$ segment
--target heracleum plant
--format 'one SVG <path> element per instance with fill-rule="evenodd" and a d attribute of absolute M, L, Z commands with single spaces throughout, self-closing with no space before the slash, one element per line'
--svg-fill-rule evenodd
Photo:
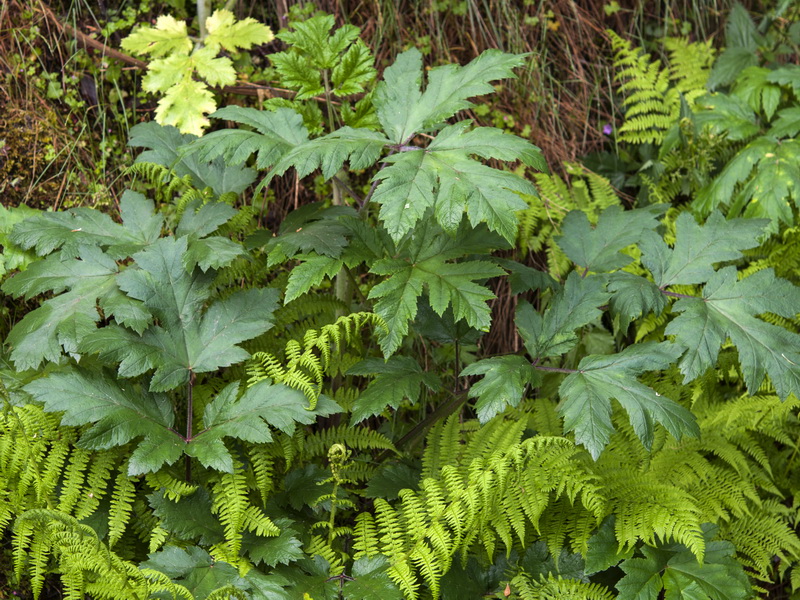
<path fill-rule="evenodd" d="M 800 555 L 800 541 L 782 519 L 772 468 L 776 441 L 788 448 L 799 428 L 789 414 L 800 389 L 800 335 L 774 318 L 792 319 L 800 302 L 800 289 L 767 269 L 744 273 L 745 252 L 758 246 L 768 221 L 726 218 L 717 211 L 701 221 L 688 211 L 664 219 L 665 205 L 626 210 L 612 204 L 592 222 L 582 210 L 567 213 L 552 240 L 572 265 L 567 275 L 546 273 L 491 253 L 512 247 L 520 230 L 517 213 L 536 201 L 537 187 L 502 164 L 546 170 L 540 151 L 527 140 L 458 118 L 461 111 L 524 63 L 525 57 L 489 50 L 467 64 L 425 68 L 418 50 L 402 52 L 373 89 L 372 59 L 352 27 L 331 31 L 331 17 L 316 15 L 280 34 L 290 48 L 275 60 L 282 83 L 300 92 L 293 102 L 264 110 L 228 105 L 210 117 L 239 125 L 197 137 L 151 122 L 133 129 L 131 145 L 145 148 L 134 171 L 152 181 L 162 205 L 130 190 L 120 201 L 120 221 L 88 208 L 34 215 L 15 225 L 8 239 L 41 257 L 2 285 L 14 297 L 48 296 L 15 326 L 7 340 L 13 369 L 4 369 L 0 477 L 11 494 L 0 498 L 0 524 L 12 527 L 16 577 L 28 574 L 38 595 L 49 572 L 61 574 L 66 597 L 147 598 L 460 598 L 484 596 L 535 598 L 746 598 L 752 594 L 749 576 L 768 582 L 776 555 L 784 569 Z M 293 170 L 300 179 L 318 172 L 338 199 L 299 207 L 274 234 L 256 226 L 257 210 L 236 200 L 260 172 L 259 194 L 277 177 Z M 507 276 L 517 300 L 516 327 L 525 349 L 516 354 L 476 358 L 476 340 L 492 326 L 489 279 Z M 134 34 L 133 40 L 184 38 L 185 31 L 162 20 L 155 32 Z M 627 333 L 648 318 L 665 325 L 645 341 Z M 353 108 L 332 98 L 368 92 Z M 739 420 L 719 425 L 727 401 Z M 429 430 L 421 459 L 411 443 Z M 303 309 L 312 326 L 298 328 L 292 323 Z M 186 59 L 185 42 L 165 54 Z"/>

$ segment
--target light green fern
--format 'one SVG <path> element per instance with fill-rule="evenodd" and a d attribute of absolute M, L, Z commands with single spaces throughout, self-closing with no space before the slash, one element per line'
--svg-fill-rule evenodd
<path fill-rule="evenodd" d="M 712 41 L 691 43 L 685 38 L 672 38 L 665 40 L 665 46 L 670 53 L 669 68 L 662 68 L 660 61 L 655 60 L 612 31 L 607 31 L 615 56 L 616 80 L 622 82 L 618 91 L 624 96 L 625 122 L 618 130 L 620 140 L 635 143 L 661 143 L 665 134 L 676 123 L 680 112 L 682 98 L 691 107 L 695 100 L 706 93 L 705 86 L 713 59 Z"/>

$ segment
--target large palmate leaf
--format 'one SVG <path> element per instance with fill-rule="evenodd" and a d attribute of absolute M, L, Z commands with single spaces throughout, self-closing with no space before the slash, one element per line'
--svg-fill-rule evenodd
<path fill-rule="evenodd" d="M 249 388 L 239 397 L 239 382 L 233 382 L 221 390 L 215 399 L 205 407 L 203 419 L 204 430 L 189 441 L 186 453 L 196 457 L 206 466 L 233 473 L 233 457 L 222 441 L 226 437 L 257 443 L 266 443 L 273 440 L 269 425 L 290 434 L 294 432 L 296 424 L 311 424 L 320 416 L 328 416 L 341 410 L 336 404 L 325 396 L 321 396 L 313 410 L 307 410 L 306 396 L 301 392 L 282 385 L 273 385 L 267 380 L 262 380 Z"/>
<path fill-rule="evenodd" d="M 23 389 L 37 401 L 42 402 L 48 412 L 63 412 L 62 425 L 77 425 L 94 424 L 80 437 L 79 446 L 91 449 L 105 449 L 126 444 L 135 439 L 140 439 L 128 461 L 128 473 L 134 475 L 156 471 L 166 463 L 171 464 L 182 455 L 185 444 L 182 438 L 171 429 L 174 421 L 173 409 L 167 397 L 161 394 L 152 394 L 134 385 L 119 386 L 112 377 L 75 368 L 55 373 L 27 384 Z"/>
<path fill-rule="evenodd" d="M 122 42 L 122 49 L 139 54 L 148 54 L 154 57 L 167 56 L 171 54 L 185 54 L 191 50 L 192 44 L 189 38 L 185 22 L 179 21 L 170 15 L 162 15 L 156 20 L 155 27 L 145 26 L 138 29 L 125 38 Z"/>
<path fill-rule="evenodd" d="M 380 359 L 370 358 L 361 361 L 349 369 L 347 374 L 362 376 L 376 375 L 354 403 L 351 416 L 351 426 L 356 424 L 371 416 L 381 414 L 387 406 L 397 409 L 406 398 L 413 403 L 418 402 L 423 386 L 434 392 L 440 387 L 440 381 L 436 375 L 424 371 L 414 359 L 404 356 L 394 356 L 385 361 Z"/>
<path fill-rule="evenodd" d="M 789 282 L 775 277 L 772 269 L 765 269 L 739 281 L 734 267 L 726 267 L 710 277 L 703 291 L 703 297 L 695 299 L 683 298 L 674 303 L 673 311 L 682 313 L 667 326 L 666 333 L 675 336 L 675 342 L 684 352 L 679 366 L 687 382 L 701 375 L 709 368 L 715 365 L 721 345 L 729 338 L 737 348 L 744 378 L 750 394 L 757 391 L 768 373 L 779 397 L 785 399 L 790 393 L 800 397 L 800 335 L 757 318 L 759 314 L 772 313 L 789 318 L 795 317 L 800 306 L 800 289 Z"/>
<path fill-rule="evenodd" d="M 559 356 L 567 352 L 577 344 L 578 338 L 575 331 L 600 317 L 602 313 L 599 307 L 607 303 L 609 295 L 605 290 L 605 277 L 597 275 L 581 278 L 577 272 L 571 272 L 563 287 L 553 298 L 544 313 L 540 314 L 527 302 L 520 302 L 516 316 L 516 325 L 530 355 L 536 359 Z"/>
<path fill-rule="evenodd" d="M 389 562 L 385 556 L 380 555 L 369 558 L 363 557 L 354 562 L 351 574 L 351 578 L 346 581 L 342 587 L 345 600 L 360 600 L 370 598 L 385 600 L 401 600 L 405 597 L 398 587 L 390 578 L 387 572 Z"/>
<path fill-rule="evenodd" d="M 664 205 L 653 205 L 647 208 L 625 211 L 619 206 L 610 206 L 600 215 L 596 227 L 591 226 L 584 211 L 570 211 L 562 221 L 561 234 L 556 240 L 563 251 L 574 263 L 587 271 L 596 272 L 604 272 L 621 268 L 632 262 L 632 258 L 619 252 L 624 248 L 639 241 L 643 232 L 647 230 L 654 230 L 658 224 L 657 218 L 667 209 Z"/>
<path fill-rule="evenodd" d="M 467 99 L 493 92 L 491 81 L 514 77 L 513 69 L 523 65 L 523 56 L 508 54 L 495 50 L 485 52 L 465 66 L 447 65 L 434 68 L 428 72 L 428 84 L 424 94 L 421 90 L 423 65 L 421 53 L 414 48 L 399 55 L 395 63 L 384 71 L 384 81 L 379 84 L 374 100 L 379 119 L 385 132 L 395 144 L 406 144 L 413 135 L 439 124 L 459 111 L 473 106 Z"/>
<path fill-rule="evenodd" d="M 757 138 L 737 154 L 725 167 L 717 178 L 699 192 L 694 204 L 701 211 L 708 212 L 723 204 L 728 205 L 736 215 L 745 207 L 743 216 L 769 218 L 774 229 L 780 223 L 793 224 L 792 204 L 796 207 L 800 206 L 800 169 L 796 166 L 800 155 L 800 144 L 792 139 L 779 139 L 769 136 Z"/>
<path fill-rule="evenodd" d="M 309 291 L 312 287 L 318 285 L 326 278 L 332 278 L 338 274 L 344 265 L 343 261 L 325 256 L 312 255 L 311 256 L 297 256 L 305 260 L 291 270 L 286 288 L 284 303 L 287 304 Z"/>
<path fill-rule="evenodd" d="M 341 169 L 345 161 L 349 161 L 350 170 L 359 170 L 372 166 L 377 161 L 388 141 L 383 135 L 367 129 L 357 129 L 345 126 L 327 135 L 303 142 L 286 153 L 270 172 L 269 178 L 282 174 L 291 167 L 295 168 L 299 177 L 304 177 L 316 169 L 321 168 L 324 179 L 330 179 Z"/>
<path fill-rule="evenodd" d="M 123 377 L 132 377 L 155 369 L 149 388 L 153 391 L 166 391 L 188 382 L 192 374 L 213 371 L 245 360 L 250 355 L 237 344 L 264 333 L 272 325 L 272 313 L 277 305 L 278 291 L 273 289 L 253 289 L 235 293 L 204 308 L 209 297 L 212 278 L 198 271 L 190 273 L 186 271 L 187 237 L 177 238 L 163 238 L 146 250 L 134 255 L 137 268 L 129 268 L 117 277 L 120 288 L 131 297 L 141 301 L 160 322 L 138 335 L 115 324 L 103 327 L 85 338 L 81 348 L 87 352 L 97 353 L 103 358 L 119 362 L 119 374 Z"/>
<path fill-rule="evenodd" d="M 380 217 L 392 238 L 397 241 L 404 237 L 431 208 L 442 229 L 451 233 L 458 229 L 465 212 L 473 226 L 483 222 L 510 241 L 516 238 L 518 222 L 514 212 L 528 207 L 518 194 L 537 195 L 536 190 L 530 183 L 512 173 L 491 168 L 471 158 L 475 156 L 486 159 L 513 160 L 518 159 L 541 169 L 546 168 L 536 147 L 521 138 L 490 128 L 468 130 L 469 122 L 462 122 L 444 128 L 436 138 L 425 148 L 410 147 L 385 159 L 388 165 L 377 173 L 374 179 L 378 183 L 371 200 L 382 205 Z"/>
<path fill-rule="evenodd" d="M 205 598 L 215 591 L 226 586 L 232 586 L 236 588 L 242 593 L 250 588 L 248 581 L 240 576 L 238 570 L 232 565 L 222 561 L 216 561 L 202 548 L 195 546 L 184 548 L 170 545 L 159 551 L 149 555 L 148 560 L 141 563 L 139 568 L 156 570 L 166 575 L 175 582 L 183 586 L 191 593 L 191 597 L 200 600 Z"/>
<path fill-rule="evenodd" d="M 290 150 L 308 140 L 308 132 L 303 124 L 302 117 L 291 109 L 281 108 L 274 111 L 267 111 L 235 106 L 227 106 L 213 113 L 212 117 L 231 121 L 250 127 L 253 131 L 242 129 L 223 129 L 209 134 L 193 142 L 185 151 L 200 161 L 210 161 L 217 157 L 223 156 L 228 165 L 238 165 L 244 163 L 252 154 L 256 153 L 256 166 L 263 169 L 272 166 Z"/>
<path fill-rule="evenodd" d="M 331 31 L 335 24 L 333 15 L 318 15 L 303 21 L 290 23 L 291 30 L 279 32 L 278 37 L 289 45 L 288 50 L 269 56 L 276 69 L 283 85 L 297 91 L 297 99 L 309 98 L 325 92 L 321 74 L 323 70 L 331 70 L 332 92 L 340 96 L 362 92 L 365 84 L 369 83 L 374 77 L 373 57 L 365 45 L 358 39 L 359 29 L 349 24 Z"/>
<path fill-rule="evenodd" d="M 618 271 L 609 275 L 607 289 L 612 294 L 610 300 L 610 308 L 613 314 L 618 315 L 623 318 L 622 324 L 624 325 L 635 319 L 652 312 L 659 316 L 669 303 L 668 298 L 656 284 L 646 278 L 622 271 Z"/>
<path fill-rule="evenodd" d="M 60 248 L 62 258 L 76 257 L 83 246 L 95 246 L 107 249 L 108 254 L 117 259 L 124 258 L 156 241 L 160 235 L 164 219 L 155 213 L 154 203 L 139 193 L 128 190 L 123 194 L 120 204 L 121 224 L 116 223 L 105 213 L 90 208 L 77 208 L 62 212 L 43 212 L 22 221 L 15 226 L 10 237 L 11 241 L 23 249 L 33 249 L 42 257 Z"/>
<path fill-rule="evenodd" d="M 706 540 L 704 556 L 702 562 L 686 547 L 681 544 L 673 543 L 656 548 L 645 546 L 641 548 L 643 558 L 628 558 L 619 565 L 626 575 L 616 583 L 620 600 L 655 600 L 659 598 L 678 599 L 743 600 L 751 596 L 751 587 L 742 565 L 734 557 L 735 547 L 728 541 L 712 541 L 717 530 L 717 526 L 703 525 L 703 533 Z"/>
<path fill-rule="evenodd" d="M 79 257 L 62 260 L 55 254 L 33 264 L 25 271 L 6 281 L 2 288 L 5 293 L 26 298 L 49 291 L 59 294 L 45 301 L 40 307 L 28 313 L 12 330 L 5 341 L 12 349 L 11 357 L 18 370 L 38 368 L 42 361 L 58 362 L 63 352 L 76 353 L 83 338 L 94 331 L 100 316 L 97 309 L 98 304 L 106 315 L 141 333 L 151 321 L 151 314 L 141 302 L 122 293 L 117 285 L 118 267 L 114 260 L 97 248 L 86 246 L 81 248 Z"/>
<path fill-rule="evenodd" d="M 713 212 L 704 225 L 699 225 L 690 213 L 684 212 L 676 219 L 676 239 L 674 247 L 670 249 L 661 237 L 654 232 L 646 231 L 643 235 L 640 245 L 643 252 L 642 262 L 652 273 L 656 284 L 661 289 L 678 284 L 697 284 L 706 282 L 714 273 L 714 265 L 721 262 L 735 260 L 743 256 L 741 251 L 758 246 L 758 239 L 768 221 L 755 219 L 737 219 L 727 220 L 718 212 Z"/>
<path fill-rule="evenodd" d="M 402 259 L 382 259 L 374 264 L 371 271 L 377 274 L 390 276 L 386 280 L 372 288 L 368 298 L 377 300 L 375 310 L 385 321 L 389 330 L 380 343 L 386 357 L 395 351 L 408 331 L 408 323 L 417 313 L 417 298 L 423 293 L 423 287 L 427 287 L 431 308 L 441 316 L 450 305 L 456 320 L 465 319 L 470 326 L 486 332 L 489 328 L 491 316 L 487 301 L 495 297 L 488 288 L 475 282 L 504 274 L 502 270 L 493 263 L 475 260 L 453 263 L 446 262 L 440 255 L 413 263 Z"/>
<path fill-rule="evenodd" d="M 541 380 L 540 375 L 524 357 L 513 355 L 483 359 L 470 365 L 461 372 L 461 376 L 476 375 L 485 375 L 481 381 L 471 386 L 468 396 L 479 398 L 476 407 L 478 418 L 483 424 L 501 412 L 508 406 L 516 407 L 521 400 L 525 389 L 527 385 L 536 386 Z"/>
<path fill-rule="evenodd" d="M 564 416 L 564 430 L 574 431 L 576 442 L 585 446 L 592 456 L 596 459 L 608 443 L 614 429 L 611 420 L 611 399 L 617 400 L 628 413 L 633 429 L 646 448 L 652 444 L 655 422 L 661 423 L 674 437 L 679 438 L 686 434 L 699 436 L 699 429 L 691 412 L 638 381 L 636 376 L 646 371 L 665 369 L 678 358 L 680 351 L 671 344 L 666 342 L 661 344 L 645 343 L 634 345 L 617 354 L 609 355 L 591 355 L 582 359 L 576 372 L 568 375 L 558 389 L 562 400 L 558 411 Z"/>
<path fill-rule="evenodd" d="M 208 85 L 222 86 L 235 84 L 236 74 L 232 60 L 227 56 L 218 56 L 221 49 L 233 52 L 271 41 L 274 37 L 270 29 L 251 18 L 247 18 L 237 23 L 233 13 L 225 8 L 214 12 L 204 23 L 207 35 L 196 45 L 189 38 L 185 23 L 176 21 L 172 16 L 160 16 L 154 29 L 146 25 L 138 29 L 122 41 L 122 47 L 130 53 L 154 57 L 142 82 L 144 90 L 163 94 L 156 111 L 156 120 L 163 125 L 174 125 L 183 133 L 201 135 L 209 122 L 204 115 L 216 109 L 216 103 Z"/>
<path fill-rule="evenodd" d="M 221 158 L 206 162 L 184 151 L 184 146 L 197 139 L 194 135 L 181 133 L 177 128 L 167 125 L 161 125 L 154 121 L 138 124 L 131 128 L 128 146 L 146 148 L 136 159 L 137 163 L 147 162 L 161 165 L 172 169 L 179 178 L 190 174 L 192 185 L 200 189 L 211 188 L 216 196 L 229 192 L 240 194 L 254 181 L 256 174 L 254 170 L 247 167 L 236 165 L 226 165 Z"/>
<path fill-rule="evenodd" d="M 222 48 L 229 52 L 234 53 L 241 49 L 246 49 L 272 41 L 274 37 L 271 31 L 268 27 L 249 17 L 237 21 L 233 13 L 228 10 L 222 9 L 216 11 L 206 19 L 206 28 L 208 34 L 203 41 L 204 47 L 217 51 Z"/>
<path fill-rule="evenodd" d="M 247 239 L 246 245 L 251 248 L 264 246 L 267 252 L 268 265 L 278 264 L 294 257 L 298 254 L 314 253 L 332 258 L 339 258 L 347 245 L 348 227 L 342 223 L 342 217 L 355 217 L 356 213 L 352 208 L 341 206 L 326 207 L 320 202 L 307 204 L 292 212 L 283 219 L 277 237 L 268 230 L 259 230 Z"/>
<path fill-rule="evenodd" d="M 212 508 L 212 502 L 208 491 L 200 486 L 196 491 L 176 502 L 169 499 L 163 489 L 147 496 L 150 505 L 154 510 L 154 514 L 159 518 L 161 527 L 186 540 L 197 539 L 198 543 L 207 546 L 224 541 L 225 531 L 223 525 L 213 517 Z"/>

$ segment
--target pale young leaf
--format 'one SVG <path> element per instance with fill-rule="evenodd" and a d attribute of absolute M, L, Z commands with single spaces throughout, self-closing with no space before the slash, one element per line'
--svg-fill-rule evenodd
<path fill-rule="evenodd" d="M 188 54 L 192 48 L 192 43 L 188 36 L 185 22 L 176 20 L 172 15 L 160 15 L 157 20 L 155 27 L 143 26 L 121 41 L 122 49 L 133 54 L 143 55 L 148 54 L 156 58 L 176 54 Z"/>
<path fill-rule="evenodd" d="M 268 43 L 274 39 L 274 34 L 268 26 L 262 24 L 250 17 L 237 21 L 231 11 L 224 9 L 219 9 L 206 19 L 206 29 L 208 34 L 203 42 L 207 48 L 212 49 L 216 55 L 220 47 L 230 52 L 234 53 L 242 49 L 249 49 L 255 46 Z"/>
<path fill-rule="evenodd" d="M 172 125 L 176 127 L 183 133 L 189 133 L 201 136 L 204 130 L 210 123 L 205 115 L 212 112 L 216 109 L 216 103 L 212 94 L 204 83 L 187 78 L 185 78 L 179 83 L 171 87 L 159 101 L 156 113 L 156 121 L 163 125 Z"/>

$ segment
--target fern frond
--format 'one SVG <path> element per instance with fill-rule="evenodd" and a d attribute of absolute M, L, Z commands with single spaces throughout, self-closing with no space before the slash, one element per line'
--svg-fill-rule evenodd
<path fill-rule="evenodd" d="M 682 97 L 691 108 L 695 100 L 706 93 L 705 86 L 713 59 L 713 50 L 709 42 L 690 43 L 684 38 L 669 38 L 664 42 L 670 57 L 668 68 L 662 68 L 660 61 L 651 59 L 650 55 L 645 54 L 612 31 L 607 31 L 614 53 L 615 79 L 621 83 L 619 90 L 624 96 L 625 121 L 618 130 L 619 140 L 641 144 L 662 142 L 665 134 L 678 120 Z"/>
<path fill-rule="evenodd" d="M 265 379 L 269 379 L 301 391 L 306 395 L 312 409 L 318 401 L 325 375 L 338 375 L 330 371 L 332 346 L 340 353 L 345 346 L 354 344 L 362 330 L 368 326 L 385 328 L 385 322 L 376 313 L 351 313 L 341 317 L 331 324 L 325 325 L 318 330 L 309 330 L 303 333 L 302 341 L 291 339 L 285 345 L 282 360 L 270 352 L 258 352 L 252 355 L 248 369 L 248 386 Z"/>
<path fill-rule="evenodd" d="M 528 419 L 519 419 L 522 425 L 499 419 L 472 433 L 463 452 L 451 454 L 455 462 L 442 465 L 434 472 L 432 456 L 428 458 L 426 468 L 433 476 L 422 479 L 420 491 L 402 490 L 399 511 L 381 498 L 375 500 L 374 521 L 364 516 L 358 542 L 359 549 L 375 551 L 375 546 L 363 536 L 376 536 L 380 541 L 380 552 L 391 557 L 404 557 L 394 561 L 393 580 L 410 590 L 417 590 L 411 581 L 419 576 L 431 590 L 438 589 L 439 577 L 449 569 L 453 556 L 458 552 L 465 553 L 476 542 L 480 542 L 488 556 L 493 556 L 499 542 L 510 552 L 516 539 L 523 548 L 528 540 L 529 526 L 538 527 L 546 508 L 569 505 L 575 512 L 589 512 L 588 522 L 569 530 L 588 538 L 593 527 L 582 525 L 591 521 L 595 527 L 605 513 L 605 501 L 592 477 L 575 458 L 578 451 L 571 442 L 563 438 L 535 437 L 519 441 Z M 456 420 L 449 420 L 429 434 L 429 444 L 433 446 L 453 437 L 459 431 Z M 451 445 L 462 446 L 459 439 Z"/>
<path fill-rule="evenodd" d="M 177 503 L 184 497 L 193 493 L 198 489 L 197 485 L 175 477 L 166 470 L 163 469 L 154 473 L 148 473 L 145 477 L 146 482 L 155 490 L 163 490 L 165 498 Z"/>
<path fill-rule="evenodd" d="M 57 566 L 56 571 L 65 576 L 65 589 L 76 598 L 83 598 L 86 593 L 98 598 L 142 600 L 149 598 L 151 590 L 149 581 L 135 565 L 123 560 L 98 539 L 93 529 L 63 512 L 45 509 L 34 509 L 26 512 L 18 518 L 15 527 L 15 554 L 27 554 L 29 575 L 34 596 L 39 597 L 48 565 L 48 559 L 52 556 Z"/>
<path fill-rule="evenodd" d="M 239 556 L 245 522 L 245 513 L 250 505 L 247 496 L 247 487 L 242 465 L 235 461 L 233 473 L 222 473 L 212 489 L 212 512 L 217 515 L 224 529 L 225 537 L 224 546 L 226 561 L 235 564 Z"/>
<path fill-rule="evenodd" d="M 563 579 L 550 573 L 546 579 L 542 577 L 537 581 L 524 573 L 520 573 L 510 581 L 511 589 L 517 592 L 519 600 L 548 600 L 552 599 L 567 600 L 612 600 L 616 597 L 611 590 L 600 584 L 594 583 L 589 583 L 573 579 Z"/>
<path fill-rule="evenodd" d="M 388 437 L 376 431 L 365 428 L 355 428 L 345 424 L 334 427 L 323 429 L 306 435 L 302 455 L 306 459 L 325 455 L 330 447 L 336 444 L 342 444 L 352 449 L 361 451 L 376 450 L 390 450 L 395 451 L 394 445 Z"/>

